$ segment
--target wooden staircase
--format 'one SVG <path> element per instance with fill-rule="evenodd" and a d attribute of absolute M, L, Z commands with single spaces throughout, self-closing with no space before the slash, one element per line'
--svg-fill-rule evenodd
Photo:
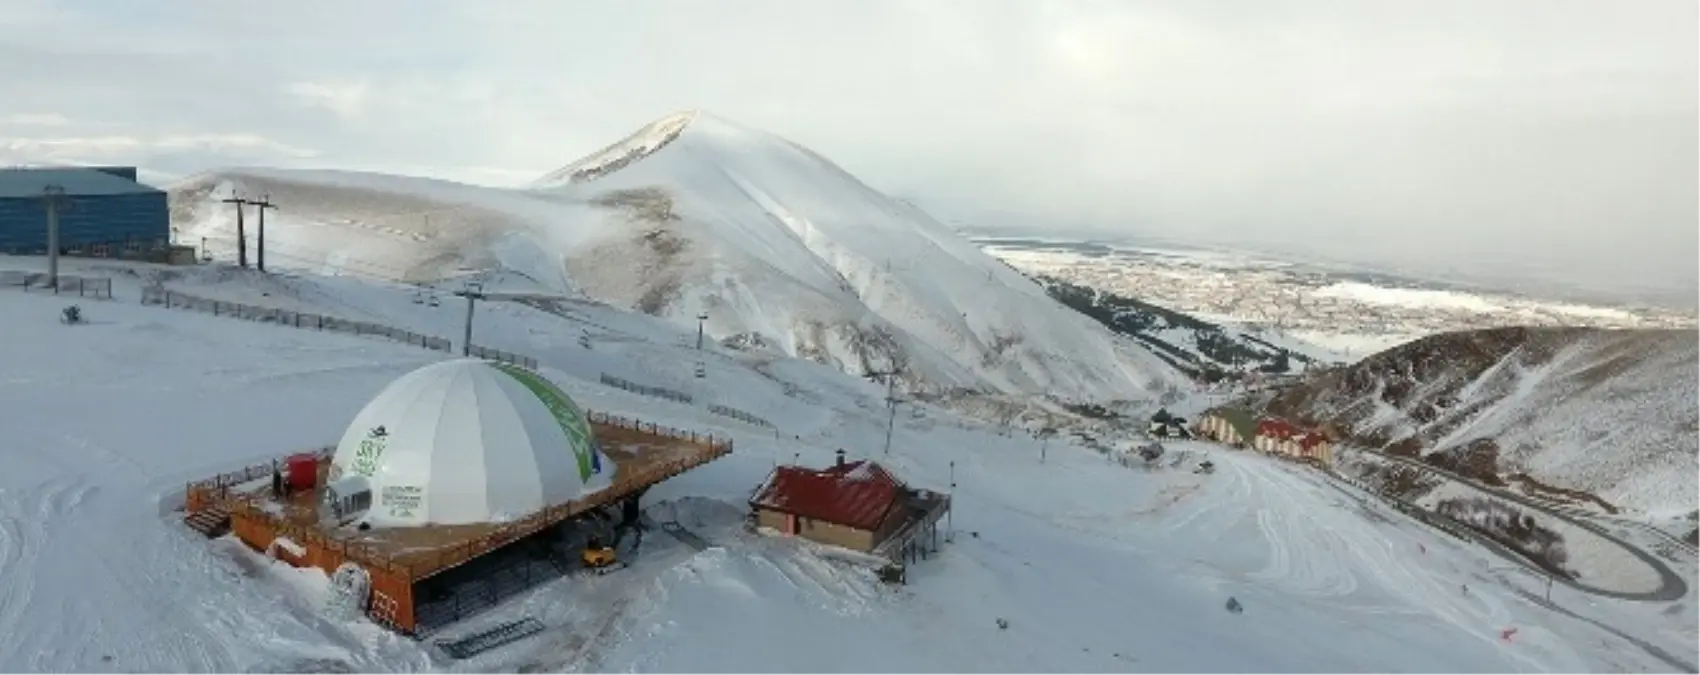
<path fill-rule="evenodd" d="M 231 513 L 228 508 L 222 505 L 209 507 L 186 515 L 184 521 L 189 528 L 209 538 L 216 538 L 229 532 L 231 528 Z"/>

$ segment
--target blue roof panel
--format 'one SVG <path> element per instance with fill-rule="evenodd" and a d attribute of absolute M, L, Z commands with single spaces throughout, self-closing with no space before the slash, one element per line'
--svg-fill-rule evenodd
<path fill-rule="evenodd" d="M 55 185 L 63 187 L 67 196 L 80 196 L 149 193 L 161 192 L 158 189 L 94 169 L 73 167 L 57 168 L 18 168 L 0 169 L 0 198 L 41 197 L 47 185 Z"/>

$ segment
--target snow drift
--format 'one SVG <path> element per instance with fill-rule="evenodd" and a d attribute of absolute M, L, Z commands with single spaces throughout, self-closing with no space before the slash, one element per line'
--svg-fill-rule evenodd
<path fill-rule="evenodd" d="M 742 348 L 766 349 L 830 364 L 852 374 L 898 369 L 907 387 L 937 391 L 959 389 L 1102 400 L 1151 400 L 1172 392 L 1180 377 L 1150 353 L 1055 302 L 1039 287 L 919 210 L 875 191 L 824 158 L 790 141 L 693 110 L 665 117 L 620 142 L 547 175 L 525 190 L 484 188 L 430 180 L 361 173 L 243 169 L 200 175 L 172 188 L 174 221 L 183 241 L 206 241 L 215 257 L 234 258 L 234 210 L 217 200 L 234 191 L 269 194 L 281 207 L 267 225 L 268 264 L 325 274 L 348 274 L 426 283 L 469 271 L 505 270 L 525 275 L 544 287 L 693 325 L 705 313 L 708 334 Z"/>

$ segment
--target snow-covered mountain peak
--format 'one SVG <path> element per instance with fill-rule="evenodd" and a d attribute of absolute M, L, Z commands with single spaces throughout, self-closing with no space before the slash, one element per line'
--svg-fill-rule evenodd
<path fill-rule="evenodd" d="M 674 141 L 697 120 L 704 116 L 699 110 L 689 109 L 670 114 L 646 125 L 626 138 L 541 177 L 531 184 L 535 190 L 591 181 L 654 153 Z"/>
<path fill-rule="evenodd" d="M 307 171 L 247 170 L 209 175 L 173 190 L 173 217 L 181 237 L 207 240 L 219 258 L 233 259 L 234 212 L 214 197 L 232 189 L 271 194 L 283 207 L 268 226 L 268 257 L 296 268 L 424 282 L 479 270 L 509 270 L 550 288 L 695 327 L 701 314 L 710 337 L 834 365 L 848 372 L 901 370 L 907 387 L 935 393 L 969 391 L 1101 401 L 1149 401 L 1175 395 L 1185 378 L 1153 355 L 1048 297 L 1044 289 L 918 209 L 883 195 L 822 156 L 785 138 L 694 110 L 672 114 L 524 189 L 495 189 L 392 176 Z"/>

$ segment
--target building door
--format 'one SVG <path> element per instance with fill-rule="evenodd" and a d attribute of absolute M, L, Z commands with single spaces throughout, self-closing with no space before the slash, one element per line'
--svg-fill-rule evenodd
<path fill-rule="evenodd" d="M 785 514 L 785 529 L 784 533 L 789 536 L 799 534 L 798 519 L 794 514 Z"/>

